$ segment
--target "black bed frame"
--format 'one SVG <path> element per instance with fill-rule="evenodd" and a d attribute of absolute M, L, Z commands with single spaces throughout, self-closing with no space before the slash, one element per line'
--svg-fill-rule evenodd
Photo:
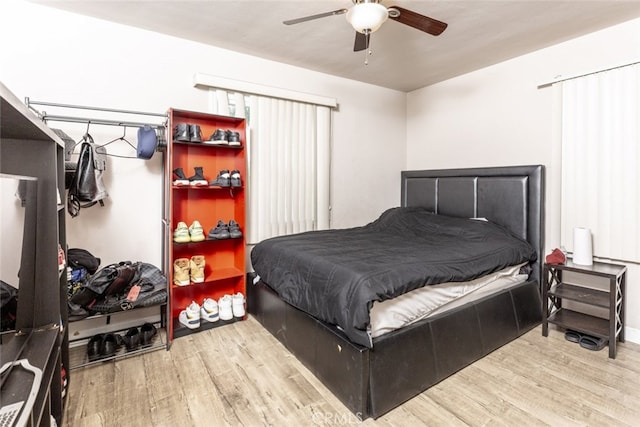
<path fill-rule="evenodd" d="M 523 334 L 541 322 L 540 280 L 542 271 L 544 224 L 544 166 L 537 165 L 483 168 L 413 171 L 402 171 L 401 176 L 401 206 L 424 206 L 436 213 L 462 217 L 482 217 L 504 226 L 528 241 L 536 248 L 538 259 L 527 282 L 374 339 L 372 349 L 351 343 L 339 329 L 316 319 L 282 301 L 266 283 L 249 284 L 247 290 L 248 311 L 316 376 L 360 419 L 377 418 L 447 377 Z"/>

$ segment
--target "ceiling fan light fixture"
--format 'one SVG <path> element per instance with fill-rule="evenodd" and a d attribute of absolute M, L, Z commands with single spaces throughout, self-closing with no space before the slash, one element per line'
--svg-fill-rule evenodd
<path fill-rule="evenodd" d="M 379 3 L 367 2 L 355 4 L 346 14 L 346 19 L 356 31 L 365 34 L 375 32 L 385 22 L 388 17 L 388 9 Z"/>

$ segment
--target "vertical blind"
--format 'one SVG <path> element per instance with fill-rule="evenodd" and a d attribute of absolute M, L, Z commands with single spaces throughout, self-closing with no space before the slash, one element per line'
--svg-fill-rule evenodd
<path fill-rule="evenodd" d="M 211 89 L 212 111 L 219 114 L 232 114 L 238 117 L 249 116 L 247 129 L 249 200 L 247 235 L 249 244 L 255 244 L 269 237 L 329 228 L 329 184 L 331 124 L 329 107 L 263 96 L 232 93 L 218 89 Z"/>
<path fill-rule="evenodd" d="M 592 230 L 594 256 L 640 262 L 640 65 L 634 64 L 561 82 L 562 102 L 562 191 L 561 214 L 561 244 L 573 252 L 573 227 L 586 227 Z"/>

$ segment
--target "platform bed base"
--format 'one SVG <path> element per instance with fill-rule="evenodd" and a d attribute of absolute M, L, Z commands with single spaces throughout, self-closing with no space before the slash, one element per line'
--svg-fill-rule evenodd
<path fill-rule="evenodd" d="M 376 418 L 393 409 L 442 380 L 530 330 L 541 322 L 541 305 L 538 282 L 528 282 L 490 296 L 375 339 L 372 350 L 350 342 L 340 330 L 314 318 L 282 301 L 267 284 L 260 282 L 247 285 L 249 312 L 299 360 L 359 419 Z"/>

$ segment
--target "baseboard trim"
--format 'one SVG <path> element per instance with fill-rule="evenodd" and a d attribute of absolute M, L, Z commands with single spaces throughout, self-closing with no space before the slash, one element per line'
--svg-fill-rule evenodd
<path fill-rule="evenodd" d="M 640 329 L 631 328 L 629 327 L 625 327 L 625 341 L 627 341 L 635 343 L 640 344 Z"/>

